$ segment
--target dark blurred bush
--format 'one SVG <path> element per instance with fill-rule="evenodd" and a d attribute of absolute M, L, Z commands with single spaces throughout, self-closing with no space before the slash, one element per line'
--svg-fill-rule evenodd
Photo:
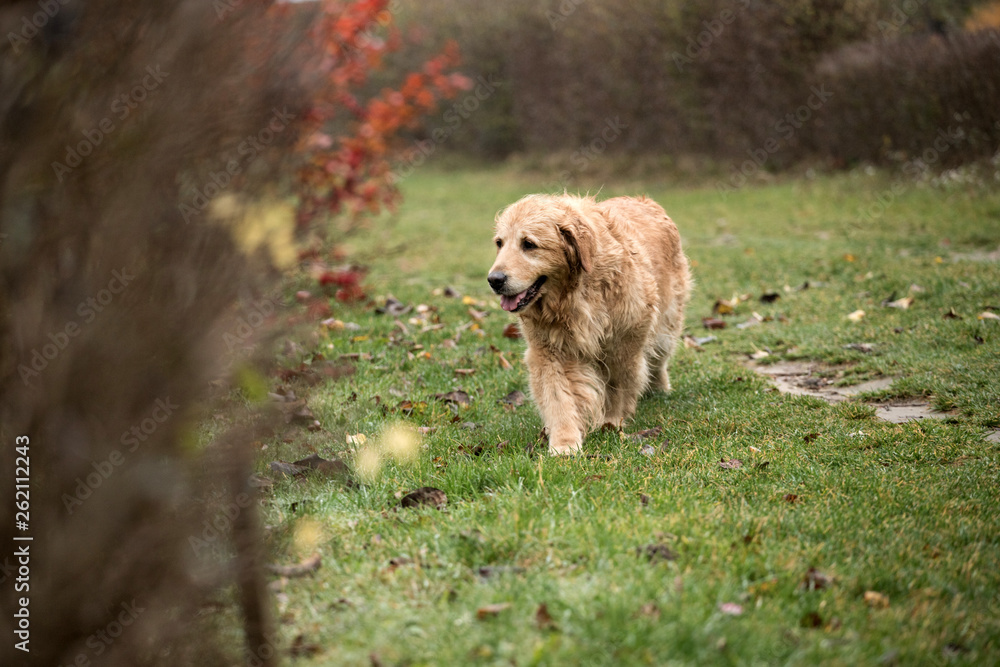
<path fill-rule="evenodd" d="M 517 152 L 566 155 L 569 162 L 581 167 L 598 147 L 600 153 L 696 155 L 737 163 L 765 151 L 767 169 L 781 168 L 798 161 L 830 158 L 839 166 L 857 159 L 882 159 L 886 136 L 893 146 L 919 145 L 926 131 L 911 120 L 917 116 L 940 123 L 939 108 L 961 107 L 985 133 L 997 104 L 987 104 L 998 69 L 991 64 L 989 38 L 961 33 L 959 27 L 972 1 L 950 0 L 853 2 L 849 0 L 707 0 L 699 3 L 647 0 L 512 0 L 501 5 L 477 0 L 399 1 L 401 14 L 418 39 L 431 47 L 450 37 L 461 43 L 466 74 L 500 80 L 497 92 L 450 137 L 446 148 L 494 159 Z M 616 120 L 625 129 L 612 141 L 600 141 L 608 122 Z M 973 150 L 959 149 L 952 155 L 970 159 L 989 151 L 988 141 Z M 879 122 L 859 126 L 858 119 L 871 117 Z"/>
<path fill-rule="evenodd" d="M 937 141 L 939 157 L 933 161 L 946 166 L 993 155 L 1000 145 L 1000 32 L 995 31 L 957 32 L 946 35 L 915 35 L 845 47 L 823 58 L 816 68 L 816 79 L 828 86 L 833 96 L 822 112 L 822 121 L 813 150 L 844 165 L 860 162 L 885 163 L 911 160 L 932 149 Z M 943 140 L 948 147 L 941 151 Z"/>

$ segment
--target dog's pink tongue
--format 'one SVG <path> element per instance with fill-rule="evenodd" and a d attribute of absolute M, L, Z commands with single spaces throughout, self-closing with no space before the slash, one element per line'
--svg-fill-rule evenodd
<path fill-rule="evenodd" d="M 515 296 L 511 296 L 501 295 L 501 307 L 506 311 L 514 311 L 527 292 L 527 290 Z"/>

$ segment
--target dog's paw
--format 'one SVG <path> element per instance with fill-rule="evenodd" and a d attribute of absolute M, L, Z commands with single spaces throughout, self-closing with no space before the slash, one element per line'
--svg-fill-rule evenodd
<path fill-rule="evenodd" d="M 554 442 L 550 442 L 549 447 L 549 454 L 552 456 L 572 456 L 578 454 L 582 448 L 582 443 L 578 442 L 564 442 L 560 443 Z"/>

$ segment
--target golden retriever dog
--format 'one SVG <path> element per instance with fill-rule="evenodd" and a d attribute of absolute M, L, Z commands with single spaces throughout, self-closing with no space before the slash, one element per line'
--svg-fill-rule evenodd
<path fill-rule="evenodd" d="M 497 216 L 495 238 L 498 253 L 487 279 L 505 310 L 519 315 L 527 345 L 526 358 L 531 394 L 548 431 L 550 455 L 579 453 L 585 436 L 596 426 L 620 427 L 634 412 L 639 398 L 647 389 L 671 390 L 667 362 L 682 335 L 684 310 L 692 281 L 677 228 L 659 205 L 648 198 L 620 197 L 598 202 L 594 198 L 565 195 L 529 195 L 506 208 Z"/>

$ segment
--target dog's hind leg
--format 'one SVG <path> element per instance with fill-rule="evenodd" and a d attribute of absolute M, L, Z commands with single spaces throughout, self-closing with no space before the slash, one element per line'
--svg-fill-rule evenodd
<path fill-rule="evenodd" d="M 675 350 L 683 334 L 683 306 L 673 306 L 660 316 L 654 340 L 648 353 L 649 367 L 651 375 L 649 389 L 653 389 L 668 392 L 672 390 L 668 369 L 670 358 Z"/>
<path fill-rule="evenodd" d="M 632 347 L 629 354 L 620 353 L 611 355 L 607 360 L 609 378 L 606 391 L 604 421 L 619 427 L 635 412 L 638 400 L 648 384 L 651 369 L 641 348 Z"/>

